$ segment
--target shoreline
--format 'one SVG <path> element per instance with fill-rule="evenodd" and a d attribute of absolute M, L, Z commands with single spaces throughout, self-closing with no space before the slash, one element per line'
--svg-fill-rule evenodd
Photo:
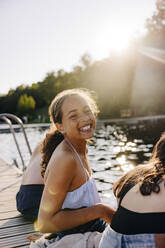
<path fill-rule="evenodd" d="M 119 123 L 120 124 L 136 124 L 146 121 L 151 121 L 154 123 L 159 120 L 165 120 L 165 115 L 153 115 L 155 116 L 151 116 L 133 117 L 118 118 L 106 119 L 98 119 L 96 123 L 96 129 L 97 129 L 104 125 Z M 51 123 L 33 123 L 31 124 L 24 124 L 24 128 L 26 129 L 27 128 L 45 127 L 46 128 L 50 127 Z M 10 132 L 10 128 L 9 128 L 8 124 L 1 123 L 0 126 L 0 133 Z M 20 127 L 20 125 L 18 124 L 13 124 L 13 127 L 15 131 L 19 131 Z"/>

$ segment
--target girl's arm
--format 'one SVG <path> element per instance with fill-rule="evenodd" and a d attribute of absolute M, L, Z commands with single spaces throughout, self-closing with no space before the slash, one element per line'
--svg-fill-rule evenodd
<path fill-rule="evenodd" d="M 156 248 L 164 248 L 165 242 L 165 234 L 155 234 L 155 242 Z"/>
<path fill-rule="evenodd" d="M 55 159 L 53 155 L 50 161 L 46 179 L 45 186 L 40 206 L 39 214 L 38 219 L 38 227 L 39 231 L 43 232 L 47 232 L 47 233 L 60 231 L 70 229 L 75 227 L 86 223 L 89 221 L 99 218 L 101 218 L 110 223 L 111 218 L 115 211 L 108 206 L 100 203 L 90 207 L 80 209 L 72 210 L 61 210 L 62 205 L 65 199 L 67 193 L 75 175 L 76 167 L 75 159 L 71 158 L 70 154 L 62 157 L 57 158 L 57 153 Z"/>

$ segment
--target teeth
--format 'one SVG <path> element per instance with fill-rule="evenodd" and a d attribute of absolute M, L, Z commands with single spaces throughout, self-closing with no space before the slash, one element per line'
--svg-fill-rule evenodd
<path fill-rule="evenodd" d="M 81 131 L 85 131 L 89 129 L 90 129 L 90 125 L 84 127 L 83 128 L 82 126 Z"/>

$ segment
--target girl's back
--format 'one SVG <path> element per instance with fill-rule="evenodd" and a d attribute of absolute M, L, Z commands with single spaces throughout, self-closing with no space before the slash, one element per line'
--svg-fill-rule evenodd
<path fill-rule="evenodd" d="M 42 155 L 40 149 L 40 145 L 38 145 L 35 149 L 30 160 L 28 165 L 23 175 L 22 181 L 22 185 L 33 184 L 42 184 L 44 183 L 43 179 L 41 175 L 41 164 L 40 166 Z"/>

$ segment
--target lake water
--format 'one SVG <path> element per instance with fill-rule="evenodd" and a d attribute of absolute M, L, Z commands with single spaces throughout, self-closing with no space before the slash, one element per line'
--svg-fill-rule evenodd
<path fill-rule="evenodd" d="M 104 202 L 112 204 L 115 204 L 114 198 L 112 192 L 113 183 L 126 172 L 133 168 L 138 164 L 143 162 L 144 163 L 150 158 L 153 148 L 153 146 L 159 138 L 161 133 L 165 130 L 165 119 L 157 121 L 151 122 L 140 121 L 142 122 L 127 124 L 118 124 L 114 123 L 102 125 L 99 129 L 96 130 L 93 140 L 93 144 L 88 144 L 88 157 L 93 171 L 93 175 L 96 181 L 97 187 Z M 0 157 L 6 160 L 10 163 L 13 163 L 13 159 L 16 159 L 18 164 L 21 166 L 21 162 L 11 133 L 0 133 Z M 32 150 L 34 149 L 38 142 L 42 140 L 48 130 L 48 127 L 34 127 L 36 128 L 26 127 L 26 131 Z M 18 141 L 26 164 L 27 165 L 30 157 L 22 132 L 17 132 L 16 135 Z"/>

